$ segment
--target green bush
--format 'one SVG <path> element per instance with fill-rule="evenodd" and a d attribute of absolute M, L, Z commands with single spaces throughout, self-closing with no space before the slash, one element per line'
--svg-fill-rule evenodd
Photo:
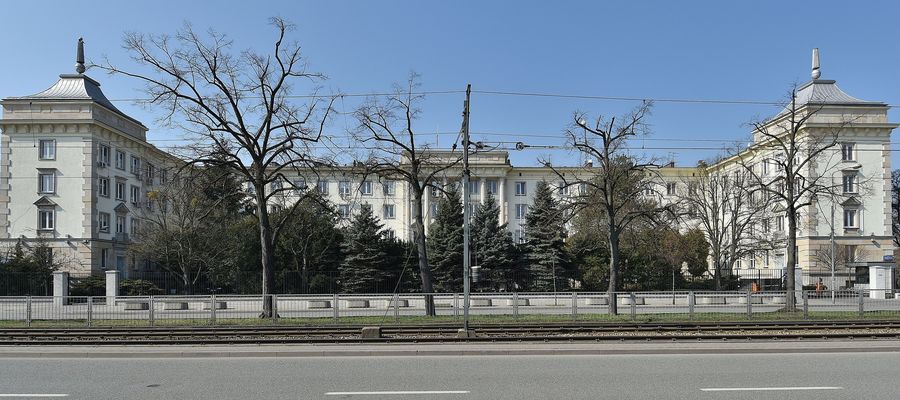
<path fill-rule="evenodd" d="M 101 276 L 90 276 L 85 278 L 71 279 L 75 282 L 70 285 L 69 296 L 104 296 L 106 287 L 105 278 Z"/>
<path fill-rule="evenodd" d="M 125 279 L 120 282 L 120 286 L 121 294 L 125 296 L 155 295 L 163 294 L 163 290 L 162 290 L 149 281 L 140 279 L 134 280 Z"/>

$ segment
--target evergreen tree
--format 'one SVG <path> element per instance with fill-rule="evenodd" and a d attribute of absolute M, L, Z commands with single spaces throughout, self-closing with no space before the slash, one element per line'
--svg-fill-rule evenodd
<path fill-rule="evenodd" d="M 545 291 L 560 290 L 566 288 L 559 282 L 565 282 L 565 278 L 569 265 L 569 259 L 565 247 L 565 239 L 567 235 L 563 216 L 558 203 L 552 194 L 552 190 L 545 180 L 537 183 L 533 204 L 526 215 L 525 228 L 526 241 L 525 245 L 527 268 L 531 278 L 530 290 Z M 555 278 L 557 285 L 553 287 Z"/>
<path fill-rule="evenodd" d="M 493 196 L 488 196 L 485 202 L 477 208 L 471 222 L 471 249 L 473 257 L 472 265 L 480 265 L 482 269 L 482 287 L 488 287 L 494 289 L 513 287 L 515 258 L 514 246 L 511 235 L 507 228 L 507 224 L 499 224 L 500 207 Z"/>
<path fill-rule="evenodd" d="M 361 293 L 373 291 L 378 277 L 386 268 L 387 255 L 384 249 L 384 239 L 381 231 L 382 225 L 373 214 L 370 206 L 363 206 L 360 213 L 356 215 L 346 233 L 344 245 L 346 256 L 340 272 L 340 276 L 343 289 L 349 293 Z"/>
<path fill-rule="evenodd" d="M 427 254 L 435 279 L 434 286 L 436 291 L 455 292 L 462 290 L 463 280 L 463 212 L 459 190 L 455 185 L 450 185 L 445 194 L 438 202 L 438 211 L 427 238 Z"/>

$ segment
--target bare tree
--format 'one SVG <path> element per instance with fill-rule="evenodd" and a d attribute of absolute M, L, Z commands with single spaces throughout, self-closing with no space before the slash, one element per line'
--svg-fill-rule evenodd
<path fill-rule="evenodd" d="M 670 205 L 662 205 L 653 200 L 653 196 L 646 196 L 647 192 L 653 190 L 651 179 L 658 166 L 651 161 L 642 161 L 628 153 L 627 141 L 646 131 L 645 119 L 649 114 L 652 104 L 646 102 L 621 119 L 598 117 L 592 124 L 587 121 L 584 113 L 575 112 L 574 122 L 567 132 L 570 144 L 598 163 L 583 166 L 573 173 L 567 173 L 554 167 L 555 174 L 562 180 L 562 187 L 577 187 L 582 191 L 567 202 L 575 214 L 584 208 L 599 207 L 602 211 L 597 214 L 605 228 L 609 250 L 609 314 L 617 315 L 617 304 L 615 294 L 618 288 L 620 266 L 622 261 L 620 255 L 620 237 L 629 225 L 640 219 L 652 219 L 670 209 Z"/>
<path fill-rule="evenodd" d="M 427 255 L 424 221 L 423 203 L 426 191 L 430 188 L 443 190 L 441 185 L 436 183 L 435 179 L 441 176 L 461 161 L 461 155 L 434 151 L 427 142 L 416 143 L 417 137 L 413 125 L 420 111 L 416 104 L 424 98 L 415 92 L 419 84 L 417 74 L 411 73 L 405 86 L 395 85 L 392 94 L 382 99 L 371 98 L 354 112 L 359 125 L 356 134 L 357 139 L 373 148 L 364 166 L 367 174 L 371 173 L 405 182 L 411 194 L 411 207 L 413 222 L 414 239 L 417 250 L 422 292 L 426 294 L 426 315 L 435 315 L 433 296 L 433 278 Z"/>
<path fill-rule="evenodd" d="M 245 195 L 228 171 L 216 169 L 185 167 L 157 189 L 148 194 L 150 209 L 143 213 L 135 244 L 129 247 L 129 251 L 146 259 L 156 261 L 163 268 L 179 276 L 187 290 L 191 293 L 202 276 L 212 267 L 229 262 L 228 233 L 224 226 L 237 217 L 240 204 Z"/>
<path fill-rule="evenodd" d="M 272 296 L 274 288 L 274 243 L 292 212 L 283 213 L 275 222 L 270 217 L 268 201 L 281 192 L 293 190 L 293 183 L 283 177 L 286 171 L 316 168 L 321 162 L 315 159 L 312 144 L 320 142 L 324 125 L 334 100 L 333 96 L 323 107 L 320 95 L 307 96 L 308 100 L 295 105 L 294 82 L 314 82 L 324 78 L 322 74 L 307 71 L 298 42 L 286 42 L 286 35 L 293 26 L 278 17 L 270 20 L 277 34 L 272 51 L 267 54 L 246 50 L 235 55 L 231 53 L 232 41 L 223 34 L 212 31 L 205 37 L 198 35 L 188 24 L 174 36 L 130 33 L 125 36 L 124 46 L 143 71 L 129 71 L 118 67 L 107 61 L 101 68 L 143 81 L 151 104 L 163 105 L 168 112 L 160 119 L 163 123 L 185 130 L 196 144 L 186 147 L 184 156 L 190 163 L 226 168 L 247 181 L 253 197 L 261 247 L 263 309 L 261 317 L 273 317 Z M 270 185 L 276 181 L 288 184 Z"/>
<path fill-rule="evenodd" d="M 820 103 L 797 104 L 797 88 L 790 93 L 790 101 L 782 112 L 772 120 L 763 120 L 752 123 L 756 144 L 735 156 L 741 168 L 747 172 L 751 183 L 768 196 L 783 213 L 788 226 L 785 232 L 785 246 L 786 258 L 785 275 L 786 290 L 794 291 L 797 260 L 796 246 L 801 211 L 814 204 L 817 198 L 834 198 L 840 185 L 835 183 L 830 174 L 841 160 L 834 150 L 839 144 L 839 134 L 848 122 L 844 120 L 819 123 L 813 130 L 808 127 L 811 120 L 824 106 Z M 796 306 L 796 296 L 787 295 L 786 310 L 794 310 Z"/>
<path fill-rule="evenodd" d="M 871 254 L 866 249 L 853 245 L 835 245 L 833 248 L 829 245 L 821 245 L 817 251 L 814 260 L 826 266 L 822 272 L 828 272 L 835 271 L 835 274 L 843 274 L 849 277 L 850 270 L 849 269 L 853 264 L 866 262 Z M 830 290 L 837 290 L 836 283 L 828 283 L 831 285 Z"/>
<path fill-rule="evenodd" d="M 717 290 L 722 290 L 722 275 L 732 271 L 735 261 L 761 250 L 772 249 L 775 245 L 769 232 L 769 215 L 770 197 L 753 185 L 746 171 L 740 170 L 726 172 L 707 167 L 705 163 L 699 167 L 698 176 L 682 177 L 682 190 L 676 190 L 677 200 L 687 218 L 698 226 L 705 236 L 710 245 L 710 251 L 713 262 L 715 286 Z"/>

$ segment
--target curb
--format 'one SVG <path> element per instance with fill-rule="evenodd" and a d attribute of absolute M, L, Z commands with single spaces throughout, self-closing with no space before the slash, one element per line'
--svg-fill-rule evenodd
<path fill-rule="evenodd" d="M 826 347 L 822 346 L 808 347 L 733 347 L 717 345 L 706 347 L 652 348 L 552 348 L 482 349 L 475 348 L 461 349 L 396 349 L 298 350 L 245 350 L 241 349 L 229 350 L 190 350 L 180 351 L 167 349 L 158 351 L 143 349 L 131 352 L 124 351 L 93 351 L 89 350 L 55 351 L 0 351 L 0 359 L 27 358 L 96 359 L 181 358 L 293 358 L 316 357 L 427 357 L 456 356 L 578 356 L 665 355 L 756 354 L 785 354 L 842 353 L 900 353 L 900 344 L 883 346 L 846 346 Z"/>

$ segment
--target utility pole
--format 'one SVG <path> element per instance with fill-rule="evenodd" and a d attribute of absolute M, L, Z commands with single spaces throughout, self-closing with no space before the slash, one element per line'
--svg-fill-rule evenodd
<path fill-rule="evenodd" d="M 470 211 L 469 202 L 470 192 L 469 181 L 470 175 L 468 155 L 469 151 L 469 120 L 470 102 L 471 84 L 467 84 L 465 105 L 464 106 L 462 131 L 463 149 L 463 173 L 462 177 L 463 187 L 464 226 L 463 237 L 463 252 L 464 256 L 463 260 L 464 278 L 464 331 L 467 337 L 469 333 L 470 282 L 470 266 L 471 262 L 470 257 L 469 241 L 470 235 Z"/>

